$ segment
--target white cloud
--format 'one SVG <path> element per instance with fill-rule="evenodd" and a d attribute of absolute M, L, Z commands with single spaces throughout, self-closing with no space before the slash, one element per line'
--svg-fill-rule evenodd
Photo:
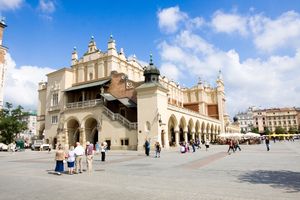
<path fill-rule="evenodd" d="M 53 13 L 55 10 L 56 9 L 55 6 L 54 2 L 50 0 L 39 0 L 39 4 L 38 8 L 44 13 Z"/>
<path fill-rule="evenodd" d="M 45 75 L 55 70 L 50 68 L 45 67 L 45 68 L 34 66 L 21 66 L 17 69 L 15 61 L 11 58 L 10 54 L 7 54 L 6 57 L 7 68 L 5 81 L 4 96 L 4 101 L 13 103 L 15 106 L 20 105 L 26 108 L 37 109 L 38 97 L 38 83 L 43 80 L 46 81 L 46 77 Z"/>
<path fill-rule="evenodd" d="M 166 8 L 158 11 L 157 15 L 158 19 L 159 28 L 160 28 L 162 32 L 169 34 L 177 32 L 181 27 L 182 26 L 190 30 L 197 29 L 201 27 L 206 24 L 204 18 L 200 17 L 190 18 L 187 13 L 180 11 L 180 8 L 177 6 L 174 7 Z"/>
<path fill-rule="evenodd" d="M 225 13 L 221 11 L 216 11 L 213 16 L 211 23 L 211 25 L 216 32 L 223 32 L 228 34 L 237 33 L 243 36 L 250 35 L 256 48 L 262 52 L 269 53 L 279 50 L 291 48 L 294 50 L 299 47 L 300 43 L 300 14 L 294 11 L 289 11 L 282 14 L 275 19 L 268 18 L 262 14 L 254 14 L 247 16 L 242 16 L 238 14 L 234 13 Z"/>
<path fill-rule="evenodd" d="M 222 11 L 218 11 L 214 13 L 213 18 L 211 24 L 215 30 L 215 31 L 220 32 L 224 32 L 229 34 L 235 32 L 236 32 L 242 35 L 247 35 L 247 18 L 234 14 L 228 14 L 222 12 Z"/>
<path fill-rule="evenodd" d="M 254 34 L 254 43 L 258 49 L 267 52 L 272 52 L 281 48 L 290 48 L 290 47 L 294 49 L 299 47 L 300 43 L 300 14 L 294 11 L 288 11 L 279 16 L 277 19 L 273 20 L 266 17 L 260 16 L 255 16 L 250 19 L 250 26 Z"/>
<path fill-rule="evenodd" d="M 179 80 L 180 77 L 179 76 L 181 75 L 179 70 L 174 64 L 170 63 L 163 63 L 160 68 L 160 73 L 163 75 L 167 75 L 167 78 L 173 80 Z"/>
<path fill-rule="evenodd" d="M 173 33 L 177 31 L 179 27 L 179 23 L 183 21 L 183 20 L 187 18 L 187 16 L 185 13 L 181 12 L 178 6 L 174 6 L 176 7 L 172 7 L 161 10 L 159 10 L 157 14 L 159 22 L 159 26 L 161 30 L 165 31 L 167 33 Z"/>
<path fill-rule="evenodd" d="M 2 11 L 9 10 L 13 10 L 18 8 L 22 5 L 23 1 L 24 0 L 0 0 L 0 10 Z"/>
<path fill-rule="evenodd" d="M 247 58 L 241 61 L 239 53 L 234 49 L 225 51 L 220 49 L 206 40 L 194 31 L 186 26 L 183 30 L 177 32 L 169 36 L 157 46 L 162 60 L 161 69 L 162 74 L 181 82 L 186 82 L 192 80 L 196 83 L 199 76 L 211 83 L 214 83 L 218 74 L 218 70 L 222 70 L 226 93 L 228 112 L 232 115 L 239 111 L 243 111 L 250 106 L 275 107 L 296 106 L 300 106 L 300 98 L 299 94 L 300 90 L 299 84 L 300 64 L 300 49 L 295 49 L 294 55 L 284 55 L 280 56 L 270 55 L 263 58 Z M 250 32 L 257 38 L 272 33 L 266 31 L 281 26 L 283 22 L 287 24 L 287 29 L 291 31 L 298 26 L 298 14 L 292 13 L 286 13 L 274 20 L 269 19 L 261 15 L 254 15 L 247 21 Z M 285 41 L 279 47 L 288 46 L 290 41 L 285 39 L 283 32 L 273 33 L 280 36 L 276 37 Z M 295 30 L 290 37 L 298 37 Z M 236 29 L 235 31 L 241 33 L 244 31 Z"/>

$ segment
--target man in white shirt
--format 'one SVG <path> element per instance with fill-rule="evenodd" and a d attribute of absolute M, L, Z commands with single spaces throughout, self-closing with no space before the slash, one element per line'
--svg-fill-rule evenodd
<path fill-rule="evenodd" d="M 78 168 L 79 170 L 80 168 L 79 173 L 82 173 L 82 159 L 85 152 L 84 148 L 81 146 L 79 142 L 76 142 L 76 148 L 74 149 L 75 157 L 75 173 L 78 173 Z"/>

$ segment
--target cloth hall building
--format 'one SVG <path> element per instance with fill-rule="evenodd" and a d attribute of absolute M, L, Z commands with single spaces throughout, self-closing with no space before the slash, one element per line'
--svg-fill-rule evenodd
<path fill-rule="evenodd" d="M 230 123 L 229 117 L 226 113 L 224 85 L 221 75 L 217 78 L 215 88 L 211 87 L 199 82 L 193 88 L 183 88 L 178 84 L 163 77 L 153 63 L 151 58 L 148 66 L 142 66 L 135 57 L 131 59 L 126 58 L 122 48 L 118 53 L 114 39 L 110 36 L 106 52 L 98 49 L 92 36 L 86 52 L 80 59 L 75 48 L 72 54 L 71 68 L 64 68 L 47 74 L 47 82 L 39 82 L 39 99 L 37 125 L 39 135 L 43 135 L 48 142 L 52 144 L 60 143 L 68 147 L 78 141 L 84 144 L 88 141 L 93 143 L 106 141 L 111 149 L 120 149 L 137 150 L 142 149 L 146 138 L 150 141 L 152 147 L 157 140 L 165 148 L 178 145 L 182 141 L 188 141 L 195 139 L 214 141 L 220 132 L 239 132 L 240 128 Z"/>

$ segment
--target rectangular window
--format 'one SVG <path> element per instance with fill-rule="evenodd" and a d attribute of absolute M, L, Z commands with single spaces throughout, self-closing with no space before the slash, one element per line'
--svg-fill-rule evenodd
<path fill-rule="evenodd" d="M 296 124 L 296 120 L 294 120 L 294 124 Z"/>
<path fill-rule="evenodd" d="M 52 116 L 51 121 L 52 124 L 57 124 L 58 122 L 58 117 L 59 116 L 56 115 Z"/>
<path fill-rule="evenodd" d="M 52 106 L 54 106 L 58 105 L 58 93 L 54 93 L 52 96 L 52 100 L 51 103 L 52 101 Z"/>
<path fill-rule="evenodd" d="M 121 146 L 128 146 L 129 144 L 129 139 L 127 138 L 125 139 L 121 139 Z"/>

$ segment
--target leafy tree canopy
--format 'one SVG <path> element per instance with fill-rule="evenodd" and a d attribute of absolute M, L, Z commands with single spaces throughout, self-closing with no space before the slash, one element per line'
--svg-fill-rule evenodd
<path fill-rule="evenodd" d="M 297 134 L 298 131 L 296 127 L 290 127 L 288 133 L 291 134 Z"/>
<path fill-rule="evenodd" d="M 12 143 L 15 139 L 17 134 L 27 129 L 27 124 L 24 120 L 24 116 L 25 117 L 29 115 L 28 113 L 23 111 L 23 107 L 19 106 L 15 108 L 13 108 L 13 104 L 7 102 L 2 110 L 0 110 L 0 141 L 5 143 L 7 144 Z"/>
<path fill-rule="evenodd" d="M 264 134 L 267 135 L 271 134 L 271 132 L 267 126 L 264 131 Z"/>
<path fill-rule="evenodd" d="M 282 127 L 278 126 L 280 127 L 276 127 L 275 129 L 275 133 L 278 134 L 285 134 L 286 130 Z"/>
<path fill-rule="evenodd" d="M 259 133 L 259 129 L 256 127 L 251 127 L 251 132 L 255 133 Z"/>

